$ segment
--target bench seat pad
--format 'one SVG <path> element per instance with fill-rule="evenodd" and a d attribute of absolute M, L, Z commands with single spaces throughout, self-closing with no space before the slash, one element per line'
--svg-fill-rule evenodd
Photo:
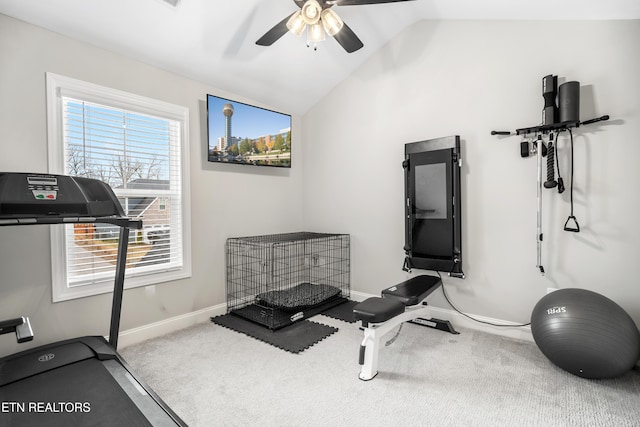
<path fill-rule="evenodd" d="M 404 312 L 405 310 L 405 305 L 399 300 L 389 298 L 371 297 L 355 305 L 353 309 L 354 317 L 356 321 L 361 320 L 368 323 L 377 323 L 384 322 Z"/>
<path fill-rule="evenodd" d="M 399 284 L 383 290 L 381 295 L 385 298 L 392 298 L 400 301 L 407 306 L 412 306 L 417 304 L 424 300 L 425 298 L 441 285 L 441 280 L 439 277 L 427 275 L 421 275 L 412 278 Z"/>

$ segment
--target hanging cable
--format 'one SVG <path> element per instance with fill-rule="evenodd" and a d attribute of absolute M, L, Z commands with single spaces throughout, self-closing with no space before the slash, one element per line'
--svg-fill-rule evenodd
<path fill-rule="evenodd" d="M 530 322 L 522 324 L 498 324 L 478 319 L 475 318 L 465 313 L 460 310 L 452 303 L 447 294 L 444 285 L 443 281 L 441 286 L 443 295 L 448 304 L 457 312 L 463 316 L 467 318 L 476 322 L 493 326 L 500 327 L 524 327 L 532 325 Z M 442 282 L 442 278 L 439 271 L 435 271 L 438 275 Z"/>
<path fill-rule="evenodd" d="M 555 157 L 556 161 L 555 161 L 558 177 L 557 181 L 558 187 L 558 193 L 562 194 L 565 190 L 563 179 L 561 176 L 558 153 L 558 141 L 556 137 L 556 144 L 554 145 L 555 151 Z"/>

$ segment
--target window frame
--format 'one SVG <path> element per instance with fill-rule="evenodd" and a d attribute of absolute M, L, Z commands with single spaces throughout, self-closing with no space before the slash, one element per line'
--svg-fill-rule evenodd
<path fill-rule="evenodd" d="M 125 289 L 147 286 L 191 277 L 191 257 L 189 161 L 189 108 L 150 98 L 47 72 L 46 79 L 48 158 L 49 174 L 65 174 L 66 150 L 64 136 L 63 111 L 62 97 L 70 97 L 111 107 L 178 121 L 180 125 L 179 155 L 180 159 L 180 189 L 182 230 L 181 242 L 182 266 L 164 270 L 160 264 L 155 267 L 157 271 L 131 275 L 126 272 Z M 68 279 L 67 264 L 67 242 L 65 236 L 65 226 L 51 226 L 52 302 L 58 302 L 112 292 L 113 288 L 113 277 L 86 284 L 71 286 Z"/>

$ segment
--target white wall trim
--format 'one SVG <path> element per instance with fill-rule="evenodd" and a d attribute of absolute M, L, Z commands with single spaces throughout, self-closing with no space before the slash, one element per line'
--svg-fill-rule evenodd
<path fill-rule="evenodd" d="M 480 321 L 494 323 L 504 325 L 515 325 L 512 327 L 507 326 L 503 327 L 492 326 L 487 324 L 476 322 L 453 310 L 430 306 L 434 317 L 438 319 L 450 321 L 455 328 L 466 328 L 505 337 L 533 342 L 530 326 L 514 326 L 518 323 L 492 318 L 466 313 L 470 316 Z M 375 297 L 380 296 L 351 291 L 351 298 L 356 301 L 362 301 L 370 297 Z"/>
<path fill-rule="evenodd" d="M 223 303 L 192 312 L 166 319 L 161 321 L 124 331 L 119 334 L 118 343 L 118 348 L 121 349 L 131 345 L 135 345 L 147 340 L 158 337 L 201 323 L 208 321 L 212 317 L 225 314 L 227 309 L 226 303 Z"/>
<path fill-rule="evenodd" d="M 227 309 L 226 302 L 196 311 L 167 319 L 147 325 L 127 330 L 119 334 L 119 349 L 136 344 L 207 321 L 212 317 L 225 314 Z M 530 327 L 497 327 L 472 321 L 459 313 L 452 310 L 430 306 L 435 318 L 450 321 L 455 328 L 466 328 L 501 336 L 528 341 L 533 341 Z M 481 321 L 507 325 L 517 325 L 512 322 L 470 314 L 473 317 Z M 355 301 L 362 301 L 375 295 L 351 291 L 351 298 Z"/>

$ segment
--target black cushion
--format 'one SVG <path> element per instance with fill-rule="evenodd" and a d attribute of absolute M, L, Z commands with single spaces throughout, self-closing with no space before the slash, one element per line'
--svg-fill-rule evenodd
<path fill-rule="evenodd" d="M 382 291 L 382 296 L 385 298 L 392 298 L 401 301 L 404 305 L 409 306 L 415 305 L 419 303 L 423 300 L 439 286 L 441 285 L 441 280 L 438 276 L 420 275 L 412 278 L 399 284 L 386 289 Z"/>
<path fill-rule="evenodd" d="M 354 306 L 353 311 L 355 320 L 361 320 L 368 323 L 378 323 L 386 321 L 404 312 L 405 306 L 402 302 L 394 299 L 388 299 L 376 297 L 372 297 Z"/>
<path fill-rule="evenodd" d="M 287 311 L 304 309 L 316 306 L 332 298 L 340 295 L 341 290 L 333 286 L 321 284 L 301 283 L 291 288 L 281 290 L 264 292 L 256 296 L 256 302 L 257 304 Z"/>

